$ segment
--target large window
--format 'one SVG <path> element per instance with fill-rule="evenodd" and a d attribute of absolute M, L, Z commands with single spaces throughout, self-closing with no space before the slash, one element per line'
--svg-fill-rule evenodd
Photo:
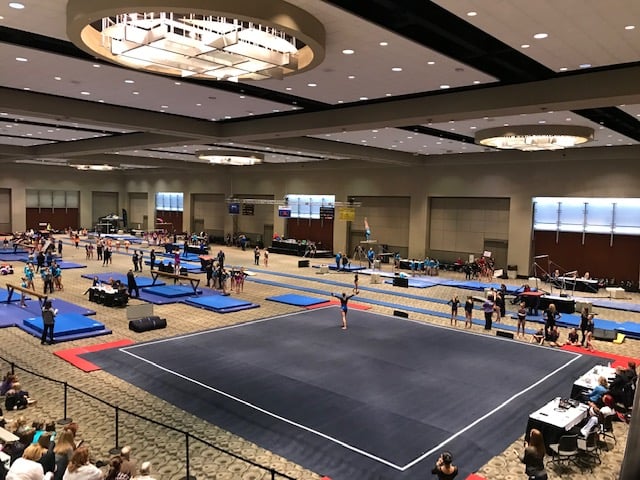
<path fill-rule="evenodd" d="M 157 192 L 156 195 L 156 210 L 161 211 L 178 211 L 182 212 L 184 210 L 183 205 L 183 193 L 173 192 Z"/>
<path fill-rule="evenodd" d="M 321 219 L 320 210 L 321 207 L 334 207 L 335 199 L 335 195 L 313 195 L 289 194 L 286 196 L 287 204 L 291 211 L 291 218 L 306 218 Z"/>
<path fill-rule="evenodd" d="M 634 198 L 594 198 L 572 197 L 537 197 L 533 199 L 534 205 L 534 230 L 594 233 L 640 235 L 640 199 Z"/>

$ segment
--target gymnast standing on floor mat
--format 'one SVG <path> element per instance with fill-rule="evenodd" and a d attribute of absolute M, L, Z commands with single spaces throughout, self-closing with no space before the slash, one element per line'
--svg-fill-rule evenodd
<path fill-rule="evenodd" d="M 355 293 L 351 295 L 347 295 L 344 291 L 341 296 L 333 293 L 330 295 L 337 298 L 340 300 L 341 306 L 342 329 L 345 330 L 347 329 L 347 323 L 348 301 L 357 294 Z"/>

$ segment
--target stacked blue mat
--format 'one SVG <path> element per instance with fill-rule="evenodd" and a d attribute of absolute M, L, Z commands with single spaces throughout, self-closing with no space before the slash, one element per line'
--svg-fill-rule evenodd
<path fill-rule="evenodd" d="M 226 295 L 220 295 L 211 295 L 200 297 L 193 297 L 183 300 L 185 304 L 219 313 L 227 313 L 254 308 L 258 308 L 259 304 L 254 304 L 248 301 Z"/>

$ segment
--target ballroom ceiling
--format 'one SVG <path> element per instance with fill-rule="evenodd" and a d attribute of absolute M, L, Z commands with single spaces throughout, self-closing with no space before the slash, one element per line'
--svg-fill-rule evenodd
<path fill-rule="evenodd" d="M 507 154 L 474 143 L 475 132 L 486 128 L 527 124 L 581 125 L 595 129 L 595 139 L 574 151 L 616 150 L 612 156 L 638 155 L 640 138 L 640 2 L 629 0 L 546 0 L 530 1 L 442 0 L 417 2 L 413 0 L 329 1 L 307 0 L 289 1 L 319 19 L 326 31 L 325 58 L 315 69 L 278 80 L 247 81 L 201 80 L 160 75 L 129 69 L 92 57 L 74 45 L 67 35 L 67 2 L 63 0 L 24 0 L 22 9 L 13 8 L 5 1 L 0 9 L 0 163 L 48 164 L 62 167 L 79 164 L 109 164 L 124 169 L 161 168 L 216 168 L 196 158 L 195 151 L 235 148 L 249 152 L 264 152 L 266 164 L 296 164 L 304 162 L 335 169 L 345 159 L 383 165 L 412 166 L 433 163 L 493 162 Z"/>

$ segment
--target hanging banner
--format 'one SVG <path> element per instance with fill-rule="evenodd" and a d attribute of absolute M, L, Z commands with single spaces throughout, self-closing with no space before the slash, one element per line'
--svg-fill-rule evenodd
<path fill-rule="evenodd" d="M 351 207 L 339 207 L 338 216 L 339 220 L 344 221 L 354 221 L 355 219 L 355 208 Z"/>

